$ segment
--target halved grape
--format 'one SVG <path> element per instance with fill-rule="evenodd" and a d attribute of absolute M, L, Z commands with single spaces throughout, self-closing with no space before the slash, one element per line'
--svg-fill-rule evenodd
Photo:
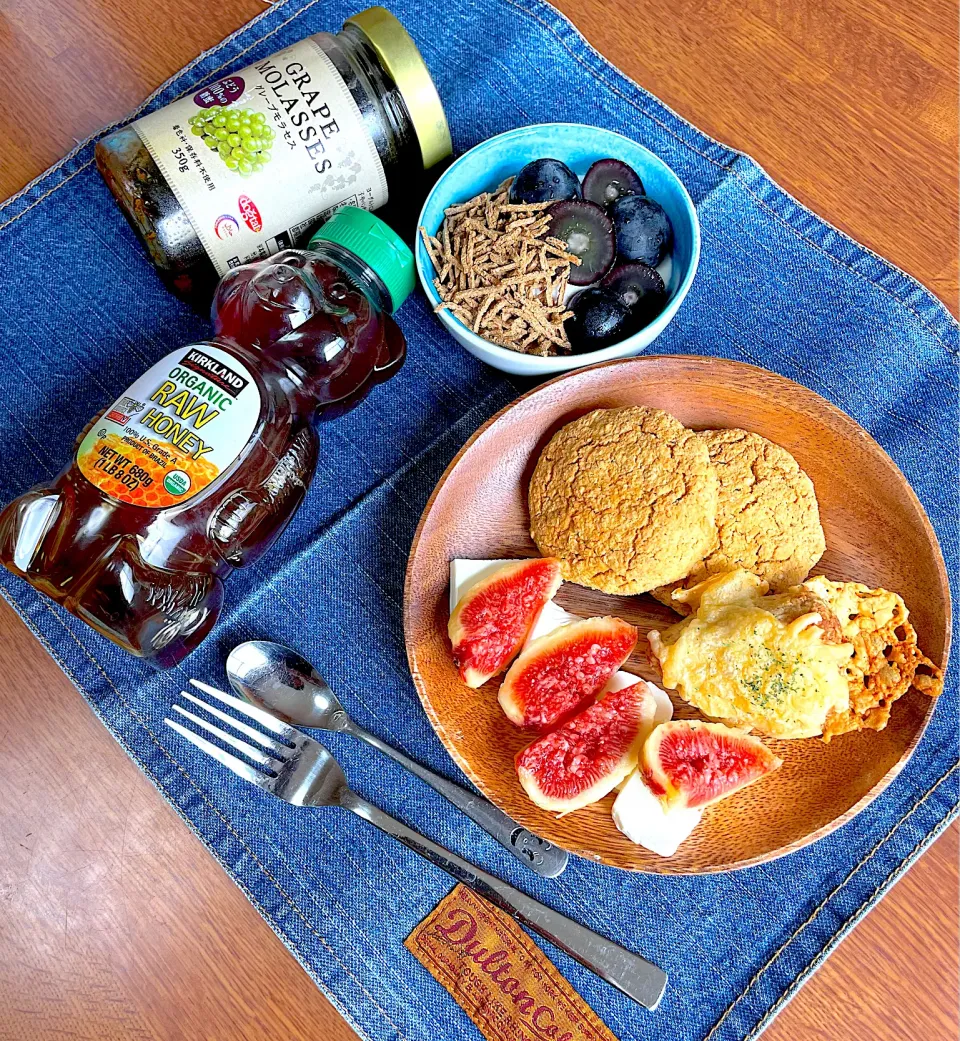
<path fill-rule="evenodd" d="M 655 268 L 640 262 L 618 264 L 600 282 L 601 287 L 616 297 L 626 306 L 646 325 L 663 310 L 668 298 L 663 280 Z"/>
<path fill-rule="evenodd" d="M 616 253 L 616 242 L 613 224 L 601 208 L 593 203 L 575 199 L 555 202 L 547 211 L 551 219 L 549 235 L 562 240 L 566 245 L 568 251 L 580 258 L 580 265 L 571 265 L 569 284 L 577 286 L 589 285 L 604 275 L 610 268 L 614 261 Z"/>
<path fill-rule="evenodd" d="M 616 200 L 625 195 L 643 195 L 644 187 L 639 176 L 629 165 L 617 159 L 603 159 L 595 162 L 587 171 L 582 182 L 584 198 L 606 208 L 612 205 Z"/>

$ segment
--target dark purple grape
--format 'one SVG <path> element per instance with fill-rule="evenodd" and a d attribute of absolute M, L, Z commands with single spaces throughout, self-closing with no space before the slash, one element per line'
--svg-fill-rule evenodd
<path fill-rule="evenodd" d="M 555 203 L 548 211 L 551 221 L 548 231 L 549 235 L 562 240 L 566 245 L 568 251 L 581 259 L 580 265 L 571 265 L 569 280 L 571 285 L 580 286 L 589 285 L 604 275 L 612 265 L 616 254 L 616 242 L 613 224 L 601 208 L 593 203 L 580 200 L 568 200 Z"/>
<path fill-rule="evenodd" d="M 653 320 L 663 309 L 668 299 L 663 279 L 655 269 L 640 262 L 620 263 L 612 268 L 601 282 L 601 287 L 614 295 L 637 316 L 644 326 Z"/>
<path fill-rule="evenodd" d="M 516 176 L 511 186 L 509 196 L 510 202 L 527 204 L 561 200 L 579 199 L 581 195 L 580 183 L 575 174 L 561 161 L 551 158 L 544 158 L 529 163 L 522 168 Z"/>
<path fill-rule="evenodd" d="M 584 198 L 601 206 L 607 208 L 623 195 L 644 195 L 644 187 L 639 176 L 632 168 L 622 161 L 608 158 L 599 160 L 590 167 L 583 179 L 582 186 Z"/>
<path fill-rule="evenodd" d="M 616 230 L 616 249 L 623 259 L 637 261 L 653 266 L 659 263 L 672 244 L 672 228 L 664 210 L 657 202 L 645 196 L 623 196 L 612 205 L 611 214 Z"/>
<path fill-rule="evenodd" d="M 565 327 L 573 352 L 578 354 L 598 350 L 621 341 L 639 329 L 638 322 L 632 311 L 611 293 L 599 287 L 591 287 L 580 292 L 571 302 L 573 317 L 565 321 Z"/>

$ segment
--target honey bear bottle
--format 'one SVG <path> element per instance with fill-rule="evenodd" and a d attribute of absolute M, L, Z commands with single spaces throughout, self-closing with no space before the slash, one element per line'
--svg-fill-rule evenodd
<path fill-rule="evenodd" d="M 319 230 L 305 251 L 291 250 L 229 271 L 218 287 L 213 303 L 214 339 L 179 348 L 160 360 L 89 424 L 79 438 L 71 464 L 53 481 L 28 491 L 0 512 L 0 558 L 6 567 L 126 650 L 163 668 L 177 664 L 206 637 L 221 613 L 224 581 L 233 570 L 256 561 L 274 543 L 304 499 L 323 445 L 317 425 L 355 406 L 375 385 L 390 378 L 403 364 L 406 342 L 391 315 L 413 290 L 413 256 L 390 227 L 365 210 L 344 207 Z"/>

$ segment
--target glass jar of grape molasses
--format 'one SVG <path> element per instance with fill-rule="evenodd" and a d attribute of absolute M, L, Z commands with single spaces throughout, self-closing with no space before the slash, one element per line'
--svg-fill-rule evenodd
<path fill-rule="evenodd" d="M 207 295 L 227 270 L 306 242 L 319 225 L 343 205 L 379 210 L 399 188 L 448 156 L 453 148 L 443 108 L 428 70 L 413 40 L 394 16 L 381 7 L 372 7 L 347 20 L 340 33 L 318 33 L 137 120 L 103 139 L 96 146 L 97 165 L 164 281 L 181 296 Z"/>

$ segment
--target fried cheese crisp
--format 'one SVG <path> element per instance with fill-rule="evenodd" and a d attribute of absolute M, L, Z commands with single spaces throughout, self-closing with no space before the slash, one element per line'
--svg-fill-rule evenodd
<path fill-rule="evenodd" d="M 843 733 L 864 729 L 881 730 L 887 726 L 893 704 L 912 687 L 933 698 L 942 691 L 943 672 L 920 651 L 916 632 L 908 619 L 909 613 L 901 596 L 883 589 L 872 589 L 862 584 L 833 582 L 821 575 L 804 582 L 804 587 L 824 601 L 837 616 L 845 640 L 853 646 L 854 654 L 845 667 L 849 690 L 849 705 L 828 717 L 823 734 L 825 742 Z"/>
<path fill-rule="evenodd" d="M 777 738 L 806 738 L 821 735 L 829 719 L 845 710 L 850 697 L 844 668 L 853 654 L 853 646 L 840 638 L 839 623 L 823 600 L 807 590 L 767 596 L 767 583 L 743 568 L 709 578 L 699 585 L 679 593 L 694 612 L 662 633 L 651 630 L 648 641 L 661 666 L 664 684 L 676 690 L 682 698 L 710 718 Z"/>

